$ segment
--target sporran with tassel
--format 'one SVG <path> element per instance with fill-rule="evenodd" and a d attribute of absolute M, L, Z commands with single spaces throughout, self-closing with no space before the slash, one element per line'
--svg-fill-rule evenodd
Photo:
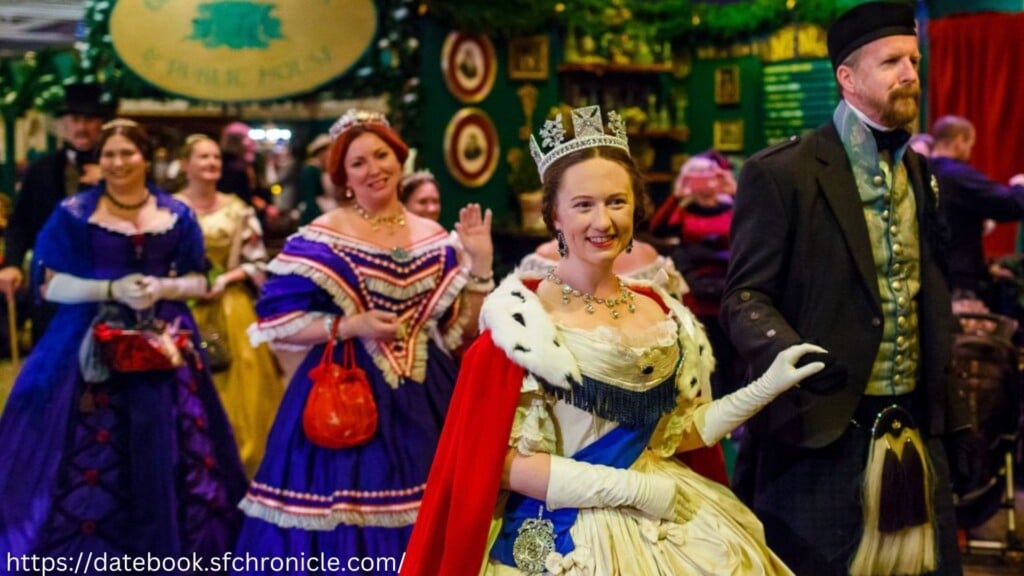
<path fill-rule="evenodd" d="M 921 436 L 909 412 L 894 404 L 879 413 L 872 428 L 871 441 L 864 477 L 863 499 L 864 533 L 850 567 L 849 574 L 856 576 L 913 575 L 929 573 L 937 568 L 937 556 L 935 522 L 932 502 L 933 474 Z"/>

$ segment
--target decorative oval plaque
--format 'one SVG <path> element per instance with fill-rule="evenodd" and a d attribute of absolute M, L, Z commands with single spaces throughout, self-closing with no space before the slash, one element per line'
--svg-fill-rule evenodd
<path fill-rule="evenodd" d="M 454 115 L 447 126 L 444 139 L 444 154 L 445 162 L 451 174 L 457 181 L 465 186 L 474 188 L 483 186 L 490 180 L 496 168 L 500 152 L 497 131 L 491 119 L 482 109 L 471 107 L 460 110 Z"/>
<path fill-rule="evenodd" d="M 293 0 L 118 0 L 110 17 L 110 33 L 114 48 L 121 60 L 142 78 L 165 91 L 198 99 L 223 102 L 267 100 L 309 91 L 341 75 L 351 67 L 371 44 L 376 34 L 377 12 L 373 0 L 321 0 L 300 2 Z"/>

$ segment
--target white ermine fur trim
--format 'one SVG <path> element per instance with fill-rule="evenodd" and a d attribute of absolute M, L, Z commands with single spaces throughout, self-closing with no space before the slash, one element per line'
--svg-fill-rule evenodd
<path fill-rule="evenodd" d="M 481 330 L 490 329 L 493 341 L 515 362 L 531 373 L 551 384 L 568 390 L 571 382 L 582 383 L 581 374 L 575 358 L 561 341 L 561 337 L 536 294 L 524 285 L 517 270 L 505 278 L 483 304 L 480 317 Z M 702 325 L 689 310 L 660 287 L 649 281 L 622 278 L 628 287 L 644 287 L 653 290 L 665 304 L 680 326 L 679 341 L 684 356 L 683 367 L 677 375 L 677 387 L 689 401 L 701 396 L 703 401 L 710 401 L 710 374 L 714 367 L 714 358 Z"/>
<path fill-rule="evenodd" d="M 572 383 L 582 384 L 582 377 L 575 358 L 561 340 L 561 336 L 535 293 L 522 284 L 517 271 L 505 278 L 491 294 L 485 299 L 481 309 L 480 320 L 481 331 L 489 329 L 494 342 L 514 362 L 551 385 L 569 390 Z"/>

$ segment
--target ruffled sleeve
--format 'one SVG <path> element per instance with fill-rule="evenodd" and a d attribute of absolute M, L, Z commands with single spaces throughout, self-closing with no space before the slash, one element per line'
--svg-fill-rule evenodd
<path fill-rule="evenodd" d="M 442 347 L 446 350 L 453 351 L 464 343 L 466 329 L 469 325 L 471 320 L 470 315 L 471 310 L 465 301 L 464 288 L 469 278 L 469 268 L 460 264 L 460 245 L 457 240 L 457 235 L 453 234 L 448 236 L 450 245 L 445 247 L 445 266 L 438 289 L 440 295 L 432 314 L 437 317 Z"/>
<path fill-rule="evenodd" d="M 95 207 L 95 201 L 91 202 L 91 208 L 85 205 L 91 195 L 84 193 L 64 200 L 50 216 L 37 237 L 33 260 L 33 279 L 37 285 L 41 282 L 45 270 L 69 274 L 81 278 L 89 278 L 93 276 L 91 265 L 92 259 L 88 251 L 88 236 L 87 219 Z"/>
<path fill-rule="evenodd" d="M 261 297 L 256 305 L 257 322 L 249 327 L 248 334 L 253 345 L 269 343 L 280 349 L 305 349 L 277 342 L 300 331 L 308 325 L 329 315 L 354 315 L 361 308 L 336 273 L 326 262 L 330 255 L 322 252 L 330 250 L 326 246 L 306 241 L 298 236 L 293 236 L 278 256 L 267 267 L 270 277 L 263 286 Z"/>
<path fill-rule="evenodd" d="M 180 228 L 180 240 L 174 262 L 174 269 L 179 276 L 191 273 L 205 273 L 207 268 L 204 243 L 202 230 L 192 211 L 182 203 L 161 192 L 158 201 L 170 201 L 175 204 L 174 211 L 177 217 L 177 224 Z"/>
<path fill-rule="evenodd" d="M 685 279 L 675 266 L 671 258 L 659 255 L 658 260 L 661 270 L 657 283 L 667 291 L 671 295 L 677 299 L 682 301 L 683 296 L 691 291 Z M 661 274 L 663 274 L 663 280 Z"/>
<path fill-rule="evenodd" d="M 518 273 L 531 276 L 543 276 L 550 269 L 558 263 L 553 262 L 534 252 L 532 252 L 523 257 L 518 266 Z"/>
<path fill-rule="evenodd" d="M 509 440 L 509 446 L 517 449 L 520 454 L 527 456 L 539 453 L 555 453 L 557 436 L 554 420 L 550 411 L 550 406 L 541 387 L 534 377 L 528 373 L 524 377 L 521 391 Z"/>
<path fill-rule="evenodd" d="M 685 432 L 694 430 L 694 416 L 696 407 L 712 400 L 710 376 L 714 368 L 714 358 L 704 328 L 692 313 L 676 300 L 670 298 L 665 301 L 679 325 L 679 342 L 683 356 L 682 365 L 676 375 L 676 385 L 678 392 L 678 401 L 672 413 L 661 421 L 651 441 L 651 447 L 663 457 L 668 458 L 676 454 Z"/>
<path fill-rule="evenodd" d="M 257 287 L 262 285 L 266 278 L 268 255 L 264 242 L 262 228 L 255 211 L 251 206 L 243 205 L 239 219 L 241 228 L 238 264 L 245 273 L 248 279 Z"/>

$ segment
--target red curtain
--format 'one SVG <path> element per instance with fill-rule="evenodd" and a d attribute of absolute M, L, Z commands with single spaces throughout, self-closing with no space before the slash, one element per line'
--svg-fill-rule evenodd
<path fill-rule="evenodd" d="M 954 114 L 968 118 L 976 126 L 977 138 L 971 163 L 990 177 L 1004 183 L 1013 175 L 1024 171 L 1024 57 L 1019 38 L 1024 29 L 1024 13 L 979 13 L 951 17 L 930 21 L 928 26 L 929 42 L 929 126 L 941 115 Z M 986 250 L 991 257 L 1015 252 L 1017 224 L 1004 224 L 986 238 Z"/>

